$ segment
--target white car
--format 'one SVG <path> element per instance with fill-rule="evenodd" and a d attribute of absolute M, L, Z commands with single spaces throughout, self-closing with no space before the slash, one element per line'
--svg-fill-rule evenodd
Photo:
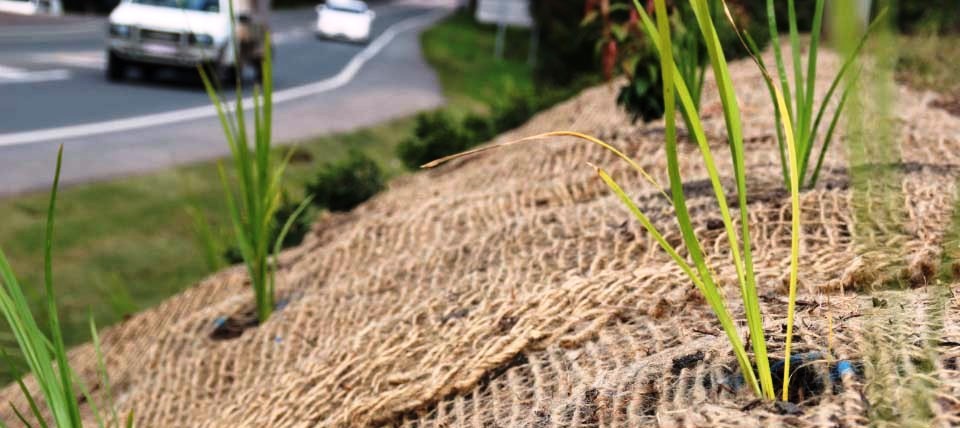
<path fill-rule="evenodd" d="M 329 0 L 324 4 L 317 6 L 316 10 L 318 15 L 316 33 L 318 37 L 344 39 L 359 42 L 364 42 L 370 39 L 372 22 L 375 18 L 375 13 L 369 9 L 365 2 L 357 0 Z"/>
<path fill-rule="evenodd" d="M 0 12 L 29 15 L 44 14 L 48 14 L 58 16 L 62 14 L 62 5 L 60 0 L 0 0 Z"/>
<path fill-rule="evenodd" d="M 231 41 L 230 0 L 124 0 L 110 13 L 107 46 L 107 58 L 106 77 L 111 80 L 120 80 L 125 76 L 127 68 L 132 65 L 144 68 L 155 66 L 170 66 L 190 68 L 209 66 L 222 78 L 229 78 L 238 66 L 253 65 L 257 71 L 264 52 L 263 48 L 269 4 L 262 0 L 233 0 L 236 23 L 236 31 L 239 47 L 235 50 Z"/>

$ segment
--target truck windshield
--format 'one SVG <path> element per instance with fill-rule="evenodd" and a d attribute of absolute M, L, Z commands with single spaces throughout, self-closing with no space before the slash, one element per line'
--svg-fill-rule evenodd
<path fill-rule="evenodd" d="M 219 4 L 219 0 L 132 0 L 133 3 L 154 6 L 175 8 L 194 11 L 213 12 L 219 12 L 220 8 Z"/>

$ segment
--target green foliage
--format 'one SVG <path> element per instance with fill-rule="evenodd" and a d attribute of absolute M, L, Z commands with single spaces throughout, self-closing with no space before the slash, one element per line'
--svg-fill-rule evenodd
<path fill-rule="evenodd" d="M 498 134 L 515 128 L 523 124 L 541 109 L 554 103 L 558 99 L 567 95 L 565 91 L 546 91 L 538 98 L 525 93 L 516 93 L 493 107 L 493 112 L 488 118 L 474 113 L 468 114 L 462 121 L 458 120 L 447 111 L 443 110 L 419 114 L 416 119 L 416 124 L 413 134 L 397 146 L 397 155 L 409 169 L 416 169 L 433 160 L 461 152 L 481 143 L 489 141 Z"/>
<path fill-rule="evenodd" d="M 313 218 L 301 207 L 306 206 L 309 202 L 291 200 L 286 192 L 282 192 L 281 201 L 273 216 L 273 220 L 270 227 L 270 237 L 267 241 L 278 243 L 281 250 L 299 245 L 309 231 Z M 210 244 L 202 244 L 206 246 L 210 246 L 218 251 L 215 255 L 220 266 L 225 262 L 229 265 L 244 262 L 243 254 L 237 245 L 224 246 L 218 242 Z M 281 237 L 282 228 L 289 223 L 288 232 Z"/>
<path fill-rule="evenodd" d="M 492 120 L 494 125 L 495 133 L 503 132 L 517 127 L 525 123 L 529 118 L 533 116 L 538 109 L 537 103 L 532 96 L 524 93 L 515 93 L 505 101 L 495 106 Z M 482 142 L 481 141 L 473 141 L 473 143 Z"/>
<path fill-rule="evenodd" d="M 307 192 L 313 196 L 313 203 L 319 207 L 334 211 L 349 211 L 382 190 L 385 186 L 385 181 L 382 170 L 377 163 L 363 152 L 352 148 L 345 159 L 322 167 L 313 181 L 307 185 Z"/>
<path fill-rule="evenodd" d="M 672 202 L 676 220 L 681 232 L 684 255 L 665 237 L 610 175 L 599 167 L 596 172 L 704 296 L 730 343 L 746 382 L 757 395 L 768 400 L 774 399 L 775 393 L 767 351 L 753 262 L 747 192 L 745 154 L 740 112 L 726 59 L 707 0 L 690 0 L 716 80 L 725 118 L 736 188 L 736 205 L 739 209 L 739 234 L 735 224 L 711 147 L 698 114 L 689 115 L 689 134 L 699 148 L 715 196 L 727 239 L 726 244 L 736 272 L 756 368 L 750 360 L 734 319 L 726 306 L 723 295 L 714 277 L 715 268 L 708 265 L 703 246 L 697 237 L 684 194 L 677 143 L 676 115 L 678 97 L 682 109 L 691 112 L 696 111 L 691 93 L 675 61 L 669 17 L 664 0 L 655 0 L 657 23 L 653 21 L 636 0 L 634 4 L 641 19 L 641 25 L 659 56 L 663 90 L 665 130 L 665 149 L 670 187 L 669 196 L 637 163 L 614 147 L 600 140 L 577 132 L 557 131 L 485 147 L 436 160 L 424 166 L 431 167 L 455 158 L 503 146 L 552 137 L 565 136 L 575 137 L 599 145 L 627 163 L 645 179 L 661 190 L 661 194 Z M 790 168 L 791 234 L 790 269 L 785 360 L 789 362 L 799 265 L 800 211 L 798 165 L 790 117 L 782 97 L 774 87 L 778 103 L 778 111 L 783 121 L 786 144 L 791 149 L 788 164 Z M 789 366 L 784 371 L 784 396 L 788 390 Z"/>
<path fill-rule="evenodd" d="M 617 40 L 619 57 L 630 81 L 620 91 L 617 101 L 632 117 L 634 121 L 641 119 L 648 121 L 659 119 L 663 115 L 662 86 L 658 61 L 649 37 L 643 37 L 640 20 L 618 24 L 611 24 L 610 28 L 631 24 L 636 34 L 624 29 L 613 34 L 625 34 Z M 671 7 L 669 21 L 674 37 L 673 50 L 675 63 L 690 92 L 694 107 L 698 112 L 708 61 L 707 48 L 700 36 L 696 15 L 689 4 L 679 1 Z M 742 57 L 748 53 L 741 43 L 734 28 L 724 21 L 719 2 L 712 1 L 708 4 L 720 44 L 728 58 Z M 736 5 L 730 5 L 735 22 L 759 34 L 753 39 L 764 46 L 767 39 L 757 27 L 758 19 Z M 681 111 L 688 130 L 690 126 L 687 110 L 681 106 Z"/>
<path fill-rule="evenodd" d="M 398 156 L 408 168 L 415 169 L 432 160 L 468 149 L 468 140 L 465 134 L 450 114 L 444 111 L 436 111 L 428 113 L 422 113 L 417 116 L 413 135 L 399 144 L 397 148 Z"/>
<path fill-rule="evenodd" d="M 259 87 L 255 86 L 253 91 L 254 123 L 252 148 L 248 137 L 240 75 L 238 70 L 233 116 L 229 110 L 229 105 L 220 96 L 201 66 L 199 71 L 207 92 L 215 106 L 233 157 L 234 172 L 238 178 L 236 196 L 223 166 L 219 165 L 220 174 L 234 231 L 242 257 L 246 264 L 254 291 L 259 322 L 265 322 L 273 311 L 275 278 L 272 264 L 269 259 L 272 251 L 276 255 L 292 222 L 306 206 L 309 200 L 303 201 L 277 237 L 273 237 L 274 216 L 280 205 L 281 183 L 288 159 L 275 162 L 272 158 L 272 73 L 269 35 L 264 43 L 266 49 L 262 69 L 263 90 L 261 95 Z"/>
<path fill-rule="evenodd" d="M 463 120 L 462 124 L 463 130 L 466 134 L 469 140 L 475 142 L 482 142 L 490 140 L 496 136 L 498 129 L 492 118 L 474 113 L 469 113 Z"/>
<path fill-rule="evenodd" d="M 635 69 L 629 82 L 621 88 L 617 98 L 617 103 L 622 106 L 631 116 L 633 121 L 642 120 L 646 122 L 658 119 L 663 117 L 664 109 L 662 96 L 663 86 L 659 65 L 655 56 L 651 54 L 644 58 L 636 61 Z"/>
<path fill-rule="evenodd" d="M 579 1 L 533 0 L 531 4 L 531 12 L 538 28 L 539 45 L 538 58 L 534 71 L 535 79 L 542 84 L 562 86 L 573 84 L 584 76 L 592 76 L 598 74 L 600 68 L 596 58 L 595 47 L 600 32 L 598 23 L 588 28 L 580 28 L 584 17 L 584 3 Z"/>
<path fill-rule="evenodd" d="M 62 145 L 58 152 L 54 179 L 47 211 L 44 251 L 44 279 L 49 327 L 52 337 L 48 338 L 35 319 L 28 304 L 21 285 L 2 251 L 0 251 L 0 282 L 3 286 L 0 290 L 0 310 L 15 338 L 23 358 L 34 376 L 51 419 L 57 427 L 82 428 L 83 424 L 80 409 L 80 400 L 84 399 L 90 404 L 92 412 L 100 427 L 111 426 L 121 426 L 112 402 L 110 386 L 92 315 L 89 322 L 101 377 L 100 383 L 104 386 L 111 418 L 105 422 L 85 386 L 81 382 L 69 362 L 60 324 L 53 287 L 52 252 L 57 195 L 62 159 Z M 36 422 L 30 422 L 18 408 L 12 408 L 20 422 L 27 427 L 48 427 L 47 423 L 33 394 L 19 378 L 17 382 L 29 405 L 30 415 Z M 12 359 L 4 350 L 1 355 L 8 365 L 12 365 Z M 125 426 L 133 427 L 132 412 Z M 75 388 L 79 388 L 81 396 L 75 394 Z M 0 421 L 0 427 L 7 424 Z"/>
<path fill-rule="evenodd" d="M 851 92 L 853 78 L 849 80 L 841 95 L 824 134 L 815 165 L 808 179 L 808 169 L 817 139 L 827 114 L 827 109 L 841 82 L 848 73 L 856 73 L 850 69 L 871 31 L 875 28 L 878 20 L 865 32 L 854 50 L 847 56 L 824 97 L 817 103 L 814 98 L 817 73 L 817 62 L 824 8 L 824 0 L 815 0 L 810 43 L 806 60 L 807 71 L 803 71 L 802 51 L 799 39 L 799 26 L 793 0 L 789 0 L 787 9 L 790 45 L 793 67 L 793 84 L 792 89 L 780 44 L 776 41 L 773 45 L 779 89 L 771 79 L 766 81 L 769 93 L 774 103 L 774 113 L 778 127 L 778 140 L 784 183 L 789 188 L 788 158 L 793 155 L 800 159 L 799 172 L 802 187 L 812 187 L 816 184 L 823 161 L 831 143 L 837 122 Z M 784 97 L 790 121 L 796 133 L 796 153 L 789 153 L 784 132 L 785 124 L 778 111 L 777 92 Z M 772 40 L 778 40 L 778 28 L 774 0 L 767 0 L 768 30 Z M 754 58 L 766 76 L 771 75 L 762 59 L 760 50 L 751 40 L 751 36 L 746 33 L 745 38 L 754 53 Z"/>

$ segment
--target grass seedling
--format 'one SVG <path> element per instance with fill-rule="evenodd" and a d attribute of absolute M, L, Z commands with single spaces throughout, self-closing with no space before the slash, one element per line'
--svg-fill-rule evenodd
<path fill-rule="evenodd" d="M 230 111 L 229 104 L 221 97 L 203 68 L 199 68 L 201 78 L 208 94 L 215 106 L 233 158 L 234 171 L 238 182 L 236 196 L 222 164 L 218 165 L 237 242 L 248 271 L 254 291 L 258 318 L 261 323 L 268 319 L 274 308 L 275 269 L 270 260 L 271 250 L 275 258 L 290 226 L 309 204 L 311 198 L 306 198 L 288 220 L 274 242 L 270 242 L 275 212 L 280 204 L 282 176 L 289 161 L 289 155 L 278 162 L 273 159 L 271 126 L 272 122 L 272 76 L 270 39 L 268 35 L 264 41 L 265 52 L 262 68 L 262 91 L 256 84 L 253 89 L 254 127 L 252 148 L 247 131 L 240 73 L 238 66 L 234 110 Z"/>
<path fill-rule="evenodd" d="M 102 384 L 105 388 L 108 404 L 112 416 L 108 424 L 101 416 L 87 389 L 78 378 L 69 363 L 58 316 L 53 289 L 52 262 L 52 250 L 56 201 L 62 158 L 62 145 L 57 158 L 55 174 L 47 214 L 44 249 L 44 279 L 49 329 L 53 337 L 49 339 L 39 326 L 31 312 L 22 288 L 4 254 L 0 249 L 0 278 L 3 286 L 0 290 L 0 310 L 15 338 L 23 357 L 36 380 L 51 420 L 56 427 L 79 428 L 83 426 L 80 409 L 79 398 L 74 392 L 77 387 L 91 407 L 92 412 L 100 427 L 121 426 L 110 397 L 109 381 L 94 322 L 91 315 L 90 324 Z M 29 405 L 31 415 L 37 422 L 32 422 L 14 406 L 13 411 L 23 425 L 29 427 L 48 427 L 47 421 L 38 402 L 22 380 L 17 379 L 18 384 Z M 133 416 L 131 411 L 124 426 L 133 427 Z M 11 360 L 4 350 L 3 356 L 9 365 Z M 0 427 L 6 427 L 6 423 L 0 420 Z"/>
<path fill-rule="evenodd" d="M 605 170 L 595 167 L 600 178 L 627 207 L 659 245 L 683 271 L 703 295 L 717 318 L 730 343 L 746 382 L 756 395 L 769 400 L 776 399 L 763 328 L 763 320 L 756 287 L 749 227 L 744 147 L 740 115 L 729 71 L 707 0 L 690 0 L 720 93 L 733 164 L 741 226 L 737 233 L 718 171 L 699 115 L 691 114 L 689 118 L 689 132 L 698 146 L 714 192 L 728 241 L 728 249 L 735 267 L 757 369 L 754 370 L 733 318 L 727 307 L 696 234 L 686 205 L 677 146 L 676 98 L 686 111 L 696 112 L 694 100 L 673 55 L 662 55 L 673 51 L 670 25 L 664 0 L 655 0 L 656 23 L 635 0 L 634 4 L 641 17 L 641 26 L 657 50 L 661 63 L 665 112 L 665 145 L 670 185 L 670 196 L 633 160 L 608 143 L 580 133 L 562 131 L 543 134 L 511 142 L 485 147 L 435 161 L 423 166 L 429 168 L 451 159 L 507 145 L 559 136 L 571 136 L 599 145 L 626 162 L 663 193 L 671 201 L 686 251 L 686 257 L 671 244 L 627 194 Z M 789 298 L 787 316 L 788 332 L 784 359 L 789 362 L 798 275 L 800 224 L 798 159 L 791 124 L 783 97 L 778 96 L 778 111 L 783 120 L 785 140 L 790 149 L 787 160 L 792 211 Z M 788 391 L 789 376 L 785 376 L 783 391 Z M 788 363 L 784 374 L 790 372 Z"/>
<path fill-rule="evenodd" d="M 848 79 L 826 129 L 813 171 L 808 175 L 808 168 L 820 128 L 827 114 L 827 108 L 846 74 L 852 73 L 851 68 L 863 47 L 869 35 L 877 25 L 885 10 L 878 16 L 861 37 L 855 49 L 846 56 L 839 71 L 833 79 L 825 96 L 817 105 L 814 92 L 817 78 L 817 64 L 824 9 L 824 0 L 816 0 L 808 50 L 806 76 L 803 70 L 802 55 L 794 0 L 787 0 L 790 48 L 793 70 L 793 88 L 791 89 L 781 46 L 778 41 L 779 36 L 773 0 L 767 0 L 768 26 L 773 47 L 780 94 L 785 100 L 787 110 L 796 135 L 796 153 L 791 154 L 800 159 L 799 172 L 802 187 L 810 188 L 815 186 L 827 151 L 832 141 L 838 120 L 853 87 L 853 79 Z M 765 79 L 773 104 L 778 129 L 777 136 L 785 185 L 789 188 L 789 176 L 787 162 L 784 126 L 785 119 L 778 112 L 779 106 L 774 89 L 776 84 L 771 79 Z M 746 42 L 764 73 L 769 74 L 760 52 L 750 36 L 744 32 Z"/>
<path fill-rule="evenodd" d="M 704 53 L 705 47 L 698 33 L 696 17 L 688 5 L 680 2 L 675 5 L 674 24 L 678 31 L 674 45 L 675 61 L 681 76 L 689 91 L 694 111 L 688 111 L 686 106 L 681 103 L 680 110 L 688 132 L 692 127 L 690 116 L 699 114 L 701 100 L 708 65 Z M 717 8 L 719 3 L 715 1 L 709 1 L 710 15 L 716 17 L 719 12 Z"/>

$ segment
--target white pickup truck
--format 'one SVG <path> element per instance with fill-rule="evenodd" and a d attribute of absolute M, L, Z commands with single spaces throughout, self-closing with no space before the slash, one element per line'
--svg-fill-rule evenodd
<path fill-rule="evenodd" d="M 62 4 L 60 0 L 0 0 L 0 12 L 28 15 L 46 14 L 56 16 L 63 15 Z"/>
<path fill-rule="evenodd" d="M 253 66 L 258 79 L 264 52 L 264 40 L 268 28 L 269 0 L 233 0 L 237 49 L 231 39 L 230 0 L 123 0 L 110 14 L 108 32 L 106 77 L 110 80 L 120 80 L 124 78 L 128 67 L 137 66 L 147 70 L 152 66 L 169 66 L 194 68 L 198 66 L 210 67 L 221 79 L 229 78 L 240 67 Z"/>

